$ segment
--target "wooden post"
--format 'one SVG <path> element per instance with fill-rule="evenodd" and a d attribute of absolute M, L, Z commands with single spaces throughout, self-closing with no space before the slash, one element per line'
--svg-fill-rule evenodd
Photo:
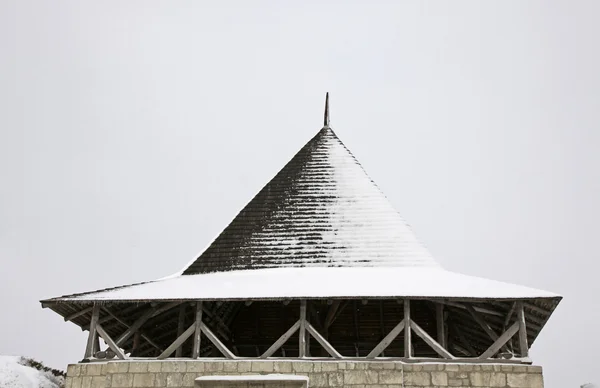
<path fill-rule="evenodd" d="M 89 334 L 85 354 L 85 358 L 89 358 L 93 356 L 95 345 L 97 334 L 97 325 L 99 317 L 100 305 L 96 303 L 94 303 L 92 311 L 91 322 L 90 321 Z"/>
<path fill-rule="evenodd" d="M 203 313 L 202 306 L 202 302 L 198 301 L 196 304 L 195 329 L 193 337 L 193 341 L 192 358 L 195 359 L 199 358 L 200 353 L 201 337 L 202 311 Z"/>
<path fill-rule="evenodd" d="M 301 300 L 300 309 L 300 316 L 299 339 L 299 357 L 301 358 L 306 356 L 306 300 Z"/>
<path fill-rule="evenodd" d="M 404 331 L 404 358 L 412 358 L 412 350 L 411 331 L 410 324 L 411 320 L 410 313 L 410 299 L 404 299 L 404 326 L 405 324 Z"/>
<path fill-rule="evenodd" d="M 178 337 L 182 335 L 185 329 L 184 325 L 185 323 L 185 313 L 186 305 L 184 304 L 180 306 L 180 307 L 178 319 L 177 338 Z M 183 348 L 184 347 L 180 346 L 176 349 L 176 357 L 182 357 Z"/>
<path fill-rule="evenodd" d="M 445 349 L 447 349 L 446 336 L 445 332 L 444 311 L 444 305 L 436 302 L 436 313 L 437 335 L 437 339 L 439 344 Z"/>
<path fill-rule="evenodd" d="M 517 305 L 517 317 L 519 325 L 519 348 L 521 357 L 528 357 L 528 342 L 527 337 L 525 316 L 523 302 L 518 300 Z"/>

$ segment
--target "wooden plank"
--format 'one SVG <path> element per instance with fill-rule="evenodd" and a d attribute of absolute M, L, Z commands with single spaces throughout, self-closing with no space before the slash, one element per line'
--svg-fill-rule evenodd
<path fill-rule="evenodd" d="M 226 358 L 231 359 L 236 359 L 237 357 L 224 345 L 206 325 L 202 322 L 200 322 L 200 327 L 202 331 L 206 336 L 217 348 Z"/>
<path fill-rule="evenodd" d="M 339 359 L 343 358 L 341 354 L 337 352 L 329 342 L 314 328 L 311 324 L 307 322 L 306 324 L 306 328 L 311 336 L 316 339 L 323 348 L 333 357 Z"/>
<path fill-rule="evenodd" d="M 405 326 L 404 331 L 404 358 L 412 358 L 412 349 L 411 334 L 410 323 L 411 319 L 410 314 L 410 300 L 405 298 L 403 303 L 404 307 L 404 322 Z"/>
<path fill-rule="evenodd" d="M 410 326 L 414 332 L 430 346 L 437 353 L 444 358 L 449 359 L 454 359 L 455 357 L 450 353 L 441 345 L 437 342 L 424 330 L 415 322 L 411 320 L 410 322 Z"/>
<path fill-rule="evenodd" d="M 282 347 L 284 343 L 288 341 L 291 336 L 299 329 L 300 325 L 300 321 L 296 321 L 292 327 L 287 331 L 272 345 L 268 348 L 266 352 L 261 355 L 260 358 L 266 358 L 272 356 L 278 349 Z"/>
<path fill-rule="evenodd" d="M 119 347 L 108 334 L 104 330 L 100 324 L 96 324 L 96 329 L 98 333 L 103 339 L 111 350 L 116 354 L 119 359 L 124 360 L 126 357 L 122 350 Z"/>
<path fill-rule="evenodd" d="M 151 345 L 158 350 L 162 352 L 163 351 L 162 347 L 158 345 L 158 344 L 143 333 L 141 333 L 141 337 L 147 342 Z M 125 326 L 128 327 L 128 323 L 124 321 L 109 310 L 105 307 L 102 308 L 107 314 L 120 323 Z M 102 323 L 101 319 L 98 323 Z"/>
<path fill-rule="evenodd" d="M 526 328 L 526 323 L 523 302 L 518 300 L 516 309 L 517 311 L 517 320 L 519 327 L 519 348 L 521 357 L 524 358 L 529 356 L 528 349 L 528 344 Z"/>
<path fill-rule="evenodd" d="M 516 308 L 517 302 L 513 302 L 509 311 L 506 317 L 505 318 L 503 325 L 503 329 L 505 329 L 507 327 L 511 320 L 513 314 Z"/>
<path fill-rule="evenodd" d="M 299 332 L 299 357 L 301 358 L 306 356 L 306 300 L 301 300 L 300 307 L 300 316 L 299 323 L 300 321 Z"/>
<path fill-rule="evenodd" d="M 64 321 L 70 321 L 93 310 L 93 307 L 88 307 L 84 309 L 74 313 L 64 318 Z"/>
<path fill-rule="evenodd" d="M 500 312 L 477 306 L 474 307 L 472 306 L 475 310 L 475 311 L 486 314 L 491 315 L 503 317 L 504 315 Z M 468 310 L 467 306 L 457 302 L 453 302 L 445 300 L 437 300 L 438 303 L 440 303 L 444 304 L 448 306 L 459 308 L 464 310 Z"/>
<path fill-rule="evenodd" d="M 510 328 L 499 337 L 497 339 L 484 353 L 479 356 L 479 359 L 487 359 L 493 357 L 503 346 L 519 329 L 519 323 L 515 322 Z"/>
<path fill-rule="evenodd" d="M 484 319 L 472 306 L 467 304 L 465 305 L 467 309 L 471 315 L 475 320 L 483 329 L 493 341 L 497 341 L 499 337 L 493 329 L 489 325 Z M 502 349 L 508 352 L 509 350 L 503 342 Z"/>
<path fill-rule="evenodd" d="M 435 304 L 436 311 L 436 315 L 437 337 L 438 341 L 443 348 L 447 348 L 446 337 L 445 333 L 444 310 L 444 305 L 439 303 Z"/>
<path fill-rule="evenodd" d="M 192 359 L 196 359 L 200 357 L 201 336 L 202 318 L 203 310 L 202 305 L 202 301 L 198 301 L 196 304 L 196 311 L 195 320 L 194 324 L 195 328 L 193 339 Z"/>
<path fill-rule="evenodd" d="M 195 322 L 182 334 L 163 352 L 156 358 L 160 359 L 164 359 L 168 357 L 179 347 L 193 334 L 196 328 Z"/>
<path fill-rule="evenodd" d="M 134 323 L 130 325 L 127 329 L 116 341 L 117 346 L 121 346 L 150 318 L 153 316 L 157 309 L 152 307 L 139 317 Z"/>
<path fill-rule="evenodd" d="M 92 314 L 90 323 L 89 332 L 85 353 L 85 358 L 89 358 L 93 356 L 94 348 L 94 344 L 96 340 L 98 322 L 100 310 L 100 304 L 94 303 L 92 311 Z"/>
<path fill-rule="evenodd" d="M 179 311 L 178 320 L 177 335 L 178 337 L 184 332 L 185 328 L 184 329 L 185 319 L 186 305 L 181 305 Z M 175 355 L 175 357 L 182 357 L 183 351 L 183 346 L 179 346 L 176 350 Z"/>
<path fill-rule="evenodd" d="M 380 355 L 391 343 L 405 328 L 405 322 L 403 318 L 390 332 L 387 336 L 382 339 L 379 343 L 367 356 L 367 358 L 374 358 Z"/>

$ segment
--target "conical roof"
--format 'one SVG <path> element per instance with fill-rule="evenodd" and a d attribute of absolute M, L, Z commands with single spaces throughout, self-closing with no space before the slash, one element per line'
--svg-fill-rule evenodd
<path fill-rule="evenodd" d="M 183 271 L 184 275 L 232 270 L 287 267 L 340 267 L 351 266 L 434 267 L 438 266 L 429 253 L 418 241 L 410 228 L 328 125 L 317 133 L 247 205 L 203 253 Z"/>

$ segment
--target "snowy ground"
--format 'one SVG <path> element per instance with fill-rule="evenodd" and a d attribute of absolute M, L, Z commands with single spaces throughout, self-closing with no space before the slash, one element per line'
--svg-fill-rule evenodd
<path fill-rule="evenodd" d="M 32 364 L 32 360 L 18 356 L 6 356 L 0 355 L 0 388 L 59 388 L 64 386 L 64 381 L 63 377 L 55 376 L 52 372 L 48 371 L 40 370 L 28 365 Z"/>

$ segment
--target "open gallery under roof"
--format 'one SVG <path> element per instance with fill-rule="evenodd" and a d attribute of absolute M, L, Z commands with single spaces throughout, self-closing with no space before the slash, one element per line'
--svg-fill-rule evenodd
<path fill-rule="evenodd" d="M 479 361 L 501 357 L 508 362 L 529 362 L 528 350 L 562 297 L 550 292 L 451 272 L 438 264 L 329 126 L 328 102 L 326 105 L 324 126 L 242 210 L 201 255 L 177 274 L 158 280 L 43 300 L 42 304 L 90 332 L 86 353 L 88 359 L 111 357 L 199 357 L 203 356 L 248 357 L 394 357 L 414 361 L 441 358 L 445 360 L 475 359 Z M 109 347 L 104 352 L 99 346 L 98 334 Z"/>

